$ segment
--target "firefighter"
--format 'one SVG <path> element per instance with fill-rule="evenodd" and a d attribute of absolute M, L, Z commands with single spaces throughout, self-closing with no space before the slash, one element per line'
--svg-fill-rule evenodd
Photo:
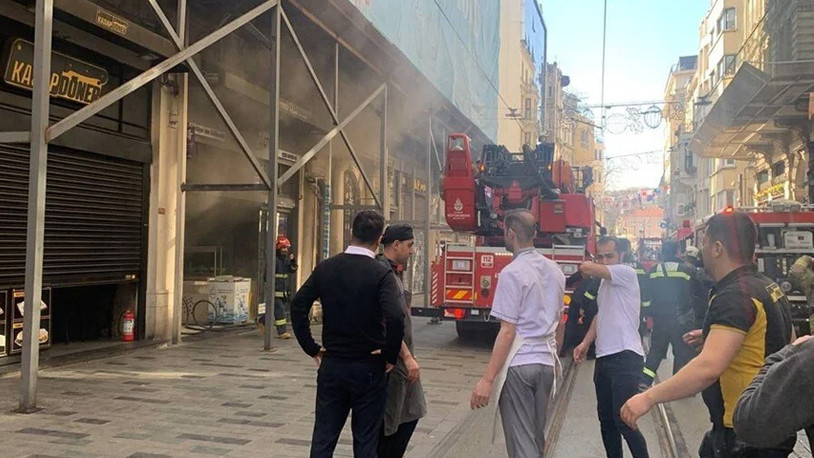
<path fill-rule="evenodd" d="M 577 272 L 567 279 L 566 287 L 570 287 L 577 282 L 579 282 L 571 297 L 571 302 L 568 308 L 563 347 L 561 351 L 561 357 L 567 351 L 578 345 L 584 338 L 598 310 L 596 301 L 596 297 L 601 279 L 592 277 L 588 278 L 582 277 L 581 273 Z M 589 348 L 587 358 L 595 359 L 595 347 L 593 343 Z"/>
<path fill-rule="evenodd" d="M 650 347 L 643 370 L 641 389 L 645 390 L 651 386 L 661 361 L 666 357 L 668 347 L 672 346 L 672 351 L 674 356 L 673 375 L 694 356 L 694 352 L 683 340 L 683 334 L 691 330 L 686 328 L 687 324 L 680 321 L 692 311 L 693 287 L 695 271 L 686 266 L 679 257 L 679 244 L 671 239 L 663 243 L 661 251 L 661 262 L 653 266 L 649 274 L 648 285 L 651 292 L 644 310 L 653 321 L 653 328 Z"/>
<path fill-rule="evenodd" d="M 805 294 L 809 307 L 813 305 L 812 299 L 812 285 L 814 285 L 814 258 L 807 255 L 803 255 L 795 261 L 789 270 L 789 277 L 798 289 Z"/>
<path fill-rule="evenodd" d="M 291 244 L 287 237 L 281 235 L 278 237 L 276 245 L 276 267 L 274 301 L 274 323 L 277 333 L 277 337 L 281 339 L 290 339 L 291 335 L 287 330 L 287 326 L 290 300 L 292 295 L 291 288 L 291 275 L 297 271 L 298 267 L 294 254 L 290 252 Z M 265 330 L 265 314 L 259 316 L 259 326 L 262 334 Z"/>
<path fill-rule="evenodd" d="M 645 309 L 649 303 L 649 297 L 650 291 L 648 285 L 648 274 L 642 264 L 633 256 L 631 243 L 628 239 L 620 237 L 618 239 L 624 252 L 623 264 L 631 267 L 635 270 L 640 291 L 641 296 L 640 325 L 639 332 L 640 336 L 644 337 L 648 330 L 648 324 L 646 320 L 646 313 Z"/>

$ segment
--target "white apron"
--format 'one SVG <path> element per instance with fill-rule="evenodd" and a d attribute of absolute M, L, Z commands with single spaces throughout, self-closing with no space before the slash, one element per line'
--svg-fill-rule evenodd
<path fill-rule="evenodd" d="M 495 411 L 493 420 L 492 435 L 492 443 L 496 442 L 500 425 L 499 417 L 500 413 L 499 406 L 499 402 L 503 387 L 505 383 L 509 367 L 520 348 L 528 341 L 515 331 L 515 336 L 512 343 L 509 354 L 501 370 L 497 375 L 493 389 L 492 399 Z M 554 378 L 551 393 L 551 398 L 554 399 L 557 391 L 557 381 L 562 375 L 562 367 L 558 355 L 556 338 L 554 334 L 549 334 L 537 339 L 529 339 L 529 342 L 540 342 L 545 343 L 549 352 L 552 356 L 554 360 Z"/>

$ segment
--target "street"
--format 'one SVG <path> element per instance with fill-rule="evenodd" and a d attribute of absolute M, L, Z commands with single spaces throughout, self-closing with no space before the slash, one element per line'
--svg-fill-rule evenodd
<path fill-rule="evenodd" d="M 313 424 L 316 369 L 312 360 L 302 353 L 295 340 L 275 341 L 280 349 L 274 353 L 262 352 L 262 338 L 256 331 L 248 329 L 174 347 L 148 348 L 118 356 L 41 371 L 39 390 L 40 412 L 28 415 L 14 414 L 20 381 L 15 374 L 0 379 L 0 389 L 8 395 L 0 406 L 0 441 L 5 444 L 2 456 L 85 456 L 168 457 L 187 456 L 296 457 L 307 456 Z M 469 393 L 487 363 L 489 346 L 458 343 L 452 322 L 431 326 L 423 319 L 416 322 L 417 354 L 420 360 L 429 413 L 418 425 L 408 456 L 413 457 L 433 456 L 450 433 L 472 417 L 469 407 Z M 336 450 L 336 456 L 352 456 L 349 422 Z"/>
<path fill-rule="evenodd" d="M 206 338 L 171 347 L 142 348 L 125 354 L 41 371 L 39 390 L 39 412 L 27 415 L 13 413 L 20 384 L 17 374 L 8 374 L 0 380 L 0 389 L 8 394 L 0 406 L 0 441 L 4 444 L 3 457 L 183 457 L 190 456 L 307 457 L 313 423 L 316 369 L 312 360 L 302 353 L 295 340 L 275 341 L 279 349 L 273 353 L 262 352 L 262 338 L 252 327 L 228 332 L 216 332 Z M 502 437 L 492 444 L 493 406 L 474 412 L 469 407 L 470 392 L 488 362 L 490 342 L 460 341 L 451 322 L 434 325 L 426 319 L 415 319 L 414 333 L 429 412 L 419 423 L 408 450 L 407 458 L 442 457 L 446 458 L 507 457 Z M 551 446 L 552 456 L 589 457 L 602 453 L 592 380 L 592 360 L 579 367 L 566 400 L 568 406 L 560 419 L 561 427 Z M 693 452 L 705 429 L 706 413 L 699 399 L 672 404 L 689 451 Z M 654 415 L 640 421 L 654 456 L 664 456 Z M 353 456 L 349 421 L 336 449 L 336 456 Z M 799 457 L 811 456 L 801 441 Z M 660 370 L 661 376 L 669 376 L 667 360 Z M 566 384 L 560 384 L 563 395 L 569 390 Z M 548 423 L 556 421 L 552 413 Z"/>

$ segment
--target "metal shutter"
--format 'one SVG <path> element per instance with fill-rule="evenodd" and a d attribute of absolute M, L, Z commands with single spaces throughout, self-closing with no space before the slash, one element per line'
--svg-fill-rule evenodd
<path fill-rule="evenodd" d="M 44 262 L 44 283 L 55 286 L 115 283 L 137 279 L 141 271 L 143 259 L 143 243 L 145 170 L 141 163 L 88 153 L 64 150 L 51 150 L 48 157 Z M 29 155 L 29 150 L 2 146 L 0 150 L 0 285 L 9 286 L 22 285 L 24 279 Z"/>

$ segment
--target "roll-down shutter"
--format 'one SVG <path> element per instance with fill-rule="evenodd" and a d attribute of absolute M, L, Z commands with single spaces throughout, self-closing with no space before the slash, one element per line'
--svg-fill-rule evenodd
<path fill-rule="evenodd" d="M 111 283 L 130 281 L 138 278 L 142 264 L 144 169 L 141 163 L 76 151 L 57 150 L 49 152 L 48 159 L 44 261 L 44 283 L 54 286 Z M 24 279 L 29 155 L 29 150 L 2 146 L 0 150 L 0 247 L 0 286 L 22 285 Z"/>

